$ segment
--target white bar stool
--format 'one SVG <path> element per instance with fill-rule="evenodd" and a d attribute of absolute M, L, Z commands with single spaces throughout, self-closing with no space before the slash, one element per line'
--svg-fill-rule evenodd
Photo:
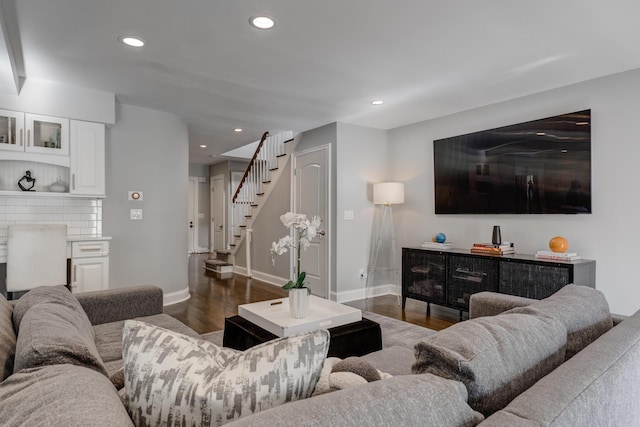
<path fill-rule="evenodd" d="M 41 286 L 55 286 L 67 284 L 67 225 L 48 224 L 46 225 L 13 225 L 8 227 L 7 252 L 7 268 L 6 286 L 8 299 L 11 299 L 12 293 L 29 290 Z"/>

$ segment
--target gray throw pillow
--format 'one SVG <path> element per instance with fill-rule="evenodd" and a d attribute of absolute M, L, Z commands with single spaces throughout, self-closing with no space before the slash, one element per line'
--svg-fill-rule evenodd
<path fill-rule="evenodd" d="M 486 416 L 502 408 L 518 395 L 561 364 L 564 360 L 566 340 L 566 329 L 562 323 L 552 318 L 532 316 L 523 314 L 503 314 L 497 316 L 477 318 L 458 323 L 429 337 L 415 347 L 416 361 L 412 368 L 414 373 L 430 373 L 464 383 L 469 393 L 469 405 Z"/>
<path fill-rule="evenodd" d="M 16 334 L 15 334 L 12 322 L 12 314 L 13 310 L 11 306 L 7 301 L 3 295 L 0 295 L 0 382 L 1 382 L 13 373 L 13 368 L 16 345 Z"/>
<path fill-rule="evenodd" d="M 550 316 L 562 322 L 567 330 L 567 339 L 566 360 L 572 357 L 613 327 L 613 323 L 608 304 L 602 292 L 586 286 L 572 285 L 567 285 L 549 297 L 525 307 L 514 308 L 506 313 L 519 313 Z"/>
<path fill-rule="evenodd" d="M 309 397 L 314 389 L 328 351 L 329 333 L 323 330 L 281 339 L 277 339 L 241 352 L 216 346 L 214 344 L 141 322 L 131 320 L 126 322 L 123 333 L 126 399 L 130 416 L 136 425 L 221 425 L 236 419 L 285 403 Z"/>
<path fill-rule="evenodd" d="M 20 330 L 17 338 L 16 355 L 14 366 L 14 372 L 24 369 L 47 365 L 64 364 L 71 364 L 87 367 L 97 371 L 108 377 L 107 371 L 97 351 L 94 340 L 93 329 L 86 315 L 82 309 L 72 308 L 67 305 L 41 302 L 31 307 L 21 319 Z"/>

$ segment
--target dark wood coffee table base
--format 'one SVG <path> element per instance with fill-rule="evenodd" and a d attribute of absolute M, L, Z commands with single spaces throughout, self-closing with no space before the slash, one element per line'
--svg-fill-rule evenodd
<path fill-rule="evenodd" d="M 381 330 L 379 324 L 368 319 L 364 318 L 360 321 L 328 329 L 330 333 L 330 343 L 328 353 L 328 357 L 335 357 L 344 358 L 352 356 L 361 356 L 382 349 Z M 225 324 L 223 338 L 223 346 L 243 351 L 256 345 L 278 338 L 277 336 L 241 317 L 236 315 L 225 319 Z"/>

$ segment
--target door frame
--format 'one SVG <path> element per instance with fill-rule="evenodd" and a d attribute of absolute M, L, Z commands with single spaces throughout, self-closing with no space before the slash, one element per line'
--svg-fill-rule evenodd
<path fill-rule="evenodd" d="M 290 211 L 294 211 L 296 204 L 296 189 L 297 179 L 296 172 L 298 156 L 309 154 L 318 151 L 325 151 L 327 168 L 326 202 L 328 215 L 323 221 L 325 234 L 323 238 L 326 240 L 326 257 L 327 261 L 326 266 L 327 287 L 326 292 L 327 298 L 331 301 L 331 285 L 333 276 L 332 249 L 332 190 L 333 186 L 332 175 L 332 144 L 326 144 L 292 153 L 291 168 Z M 295 256 L 294 251 L 290 251 L 290 280 L 295 280 L 294 276 Z"/>
<path fill-rule="evenodd" d="M 223 173 L 209 177 L 210 189 L 210 252 L 213 253 L 215 249 L 215 238 L 214 215 L 214 200 L 213 196 L 214 188 L 214 181 L 221 179 L 222 181 L 222 202 L 223 206 L 222 211 L 222 217 L 223 231 L 222 235 L 223 243 L 223 248 L 227 249 L 227 204 L 226 200 L 227 200 L 225 189 L 225 177 Z"/>
<path fill-rule="evenodd" d="M 190 176 L 188 178 L 188 184 L 192 190 L 191 194 L 193 194 L 193 200 L 187 202 L 193 210 L 194 218 L 192 219 L 188 219 L 188 221 L 193 221 L 193 243 L 192 247 L 188 247 L 188 253 L 197 253 L 199 248 L 199 243 L 198 239 L 199 235 L 198 224 L 198 214 L 199 208 L 198 201 L 199 197 L 198 190 L 198 177 Z"/>

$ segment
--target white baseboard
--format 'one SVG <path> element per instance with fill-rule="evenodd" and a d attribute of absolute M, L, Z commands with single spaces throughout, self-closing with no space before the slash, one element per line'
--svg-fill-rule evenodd
<path fill-rule="evenodd" d="M 187 286 L 185 289 L 179 291 L 168 293 L 163 294 L 163 306 L 171 305 L 188 300 L 190 297 L 189 289 Z"/>
<path fill-rule="evenodd" d="M 331 292 L 330 299 L 340 303 L 365 299 L 368 297 L 374 297 L 384 295 L 397 295 L 398 291 L 395 285 L 391 284 L 386 284 L 384 285 L 378 285 L 368 289 L 364 288 L 354 290 L 339 292 Z"/>
<path fill-rule="evenodd" d="M 252 272 L 252 278 L 265 282 L 272 285 L 280 287 L 284 284 L 289 281 L 289 279 L 254 270 Z M 247 277 L 247 268 L 235 265 L 234 266 L 234 273 L 236 273 Z"/>

